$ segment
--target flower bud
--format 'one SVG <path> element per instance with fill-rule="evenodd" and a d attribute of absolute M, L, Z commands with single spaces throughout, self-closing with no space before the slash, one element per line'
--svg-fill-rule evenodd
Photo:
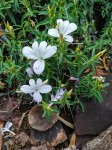
<path fill-rule="evenodd" d="M 48 6 L 48 14 L 50 18 L 51 16 L 51 9 L 49 5 Z"/>
<path fill-rule="evenodd" d="M 104 54 L 106 50 L 104 50 L 100 52 L 95 55 L 93 59 L 95 60 L 99 58 Z"/>
<path fill-rule="evenodd" d="M 98 90 L 102 90 L 103 89 L 103 85 L 101 84 L 98 86 Z"/>
<path fill-rule="evenodd" d="M 48 83 L 48 79 L 46 80 L 41 84 L 44 85 Z"/>
<path fill-rule="evenodd" d="M 54 13 L 52 16 L 52 20 L 54 20 L 55 22 L 56 16 Z"/>
<path fill-rule="evenodd" d="M 9 29 L 10 34 L 14 37 L 15 37 L 14 29 L 13 26 L 10 26 Z"/>
<path fill-rule="evenodd" d="M 61 87 L 62 88 L 66 86 L 66 84 L 61 84 L 60 88 Z"/>
<path fill-rule="evenodd" d="M 60 44 L 62 44 L 64 39 L 63 36 L 64 35 L 60 33 Z"/>
<path fill-rule="evenodd" d="M 61 6 L 61 0 L 58 0 L 58 6 Z"/>
<path fill-rule="evenodd" d="M 71 96 L 71 95 L 73 91 L 73 89 L 72 89 L 67 92 L 67 96 Z"/>

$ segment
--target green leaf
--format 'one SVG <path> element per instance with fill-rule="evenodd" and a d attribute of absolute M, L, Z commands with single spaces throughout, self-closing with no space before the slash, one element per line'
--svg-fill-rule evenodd
<path fill-rule="evenodd" d="M 61 64 L 63 59 L 63 53 L 61 53 L 59 59 L 59 64 Z"/>
<path fill-rule="evenodd" d="M 14 24 L 15 26 L 17 24 L 15 19 L 11 11 L 9 10 L 7 10 L 8 16 L 9 16 L 11 20 Z"/>

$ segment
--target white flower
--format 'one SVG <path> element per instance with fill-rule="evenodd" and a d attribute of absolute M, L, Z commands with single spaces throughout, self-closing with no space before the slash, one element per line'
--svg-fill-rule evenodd
<path fill-rule="evenodd" d="M 33 77 L 32 76 L 34 73 L 32 69 L 33 68 L 28 67 L 26 70 L 27 73 L 29 77 Z"/>
<path fill-rule="evenodd" d="M 48 34 L 51 36 L 61 38 L 59 37 L 63 36 L 64 40 L 70 42 L 70 43 L 73 42 L 73 37 L 69 35 L 71 33 L 77 29 L 77 25 L 74 23 L 69 23 L 69 21 L 67 20 L 63 21 L 62 19 L 58 19 L 57 22 L 58 29 L 50 29 L 48 30 Z"/>
<path fill-rule="evenodd" d="M 51 101 L 54 101 L 61 100 L 65 92 L 63 89 L 58 89 L 56 94 L 55 97 L 52 93 L 51 96 Z"/>
<path fill-rule="evenodd" d="M 43 82 L 42 81 L 39 77 L 39 80 L 38 78 L 36 82 L 32 79 L 29 80 L 29 85 L 24 85 L 20 87 L 21 91 L 24 93 L 28 93 L 33 96 L 33 98 L 37 103 L 38 101 L 38 103 L 42 101 L 42 97 L 40 93 L 43 93 L 41 94 L 45 93 L 49 93 L 52 89 L 53 88 L 49 85 L 44 85 L 47 83 Z"/>
<path fill-rule="evenodd" d="M 5 132 L 9 132 L 13 134 L 14 135 L 16 134 L 9 129 L 12 127 L 12 122 L 10 122 L 8 121 L 5 126 L 6 127 L 1 128 L 2 135 L 4 135 Z"/>
<path fill-rule="evenodd" d="M 105 78 L 101 76 L 93 76 L 93 79 L 97 79 L 102 82 L 105 82 Z"/>
<path fill-rule="evenodd" d="M 56 53 L 57 49 L 57 47 L 55 46 L 50 46 L 52 45 L 47 46 L 47 42 L 44 41 L 40 42 L 40 43 L 39 45 L 37 41 L 36 41 L 32 44 L 32 48 L 31 48 L 27 46 L 24 47 L 22 51 L 24 56 L 25 56 L 31 59 L 36 60 L 33 65 L 33 69 L 35 73 L 39 75 L 40 74 L 44 71 L 45 66 L 45 62 L 44 60 L 51 57 L 52 56 Z"/>

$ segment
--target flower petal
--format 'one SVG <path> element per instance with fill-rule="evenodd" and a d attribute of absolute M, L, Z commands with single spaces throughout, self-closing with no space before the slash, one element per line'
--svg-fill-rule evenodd
<path fill-rule="evenodd" d="M 29 82 L 30 87 L 35 90 L 36 88 L 35 80 L 34 79 L 30 79 Z"/>
<path fill-rule="evenodd" d="M 57 19 L 57 24 L 59 24 L 59 32 L 62 33 L 63 33 L 64 29 L 64 23 L 62 19 Z"/>
<path fill-rule="evenodd" d="M 4 134 L 4 132 L 8 131 L 4 128 L 1 128 L 1 132 L 3 136 Z"/>
<path fill-rule="evenodd" d="M 52 93 L 51 96 L 51 101 L 53 101 L 55 97 Z"/>
<path fill-rule="evenodd" d="M 63 23 L 63 20 L 61 19 L 57 19 L 57 25 L 59 23 Z"/>
<path fill-rule="evenodd" d="M 24 85 L 20 87 L 20 90 L 24 93 L 33 93 L 34 92 L 34 88 L 33 90 L 29 85 Z"/>
<path fill-rule="evenodd" d="M 46 41 L 42 41 L 41 43 L 40 41 L 39 50 L 43 51 L 46 47 L 47 46 L 47 42 Z"/>
<path fill-rule="evenodd" d="M 40 102 L 42 101 L 42 97 L 38 91 L 35 91 L 33 97 L 35 101 L 39 103 Z"/>
<path fill-rule="evenodd" d="M 45 59 L 49 58 L 55 54 L 57 50 L 57 48 L 58 47 L 49 45 L 43 52 L 43 59 Z"/>
<path fill-rule="evenodd" d="M 65 91 L 62 89 L 58 89 L 56 94 L 55 97 L 57 100 L 60 99 L 62 99 L 63 94 L 64 96 Z"/>
<path fill-rule="evenodd" d="M 42 85 L 42 81 L 39 77 L 39 79 L 37 79 L 36 84 L 37 88 L 39 89 Z"/>
<path fill-rule="evenodd" d="M 13 125 L 12 122 L 10 122 L 8 121 L 5 126 L 5 128 L 10 129 L 11 126 Z"/>
<path fill-rule="evenodd" d="M 49 35 L 55 37 L 60 37 L 59 33 L 57 29 L 49 29 L 48 32 Z"/>
<path fill-rule="evenodd" d="M 71 43 L 73 42 L 73 37 L 69 35 L 68 34 L 65 38 L 65 41 L 67 41 Z"/>
<path fill-rule="evenodd" d="M 39 75 L 43 72 L 45 67 L 45 63 L 44 60 L 38 60 L 34 63 L 33 68 L 34 72 Z"/>
<path fill-rule="evenodd" d="M 40 93 L 49 93 L 52 89 L 53 88 L 49 85 L 46 85 L 42 86 L 39 90 Z"/>
<path fill-rule="evenodd" d="M 27 46 L 25 46 L 22 51 L 23 55 L 28 58 L 36 60 L 34 59 L 38 59 L 38 57 L 34 50 Z"/>
<path fill-rule="evenodd" d="M 32 68 L 28 67 L 26 70 L 27 73 L 29 77 L 32 77 L 33 73 L 34 75 Z"/>
<path fill-rule="evenodd" d="M 68 30 L 69 22 L 68 20 L 65 20 L 63 24 L 64 24 L 64 29 L 63 34 Z"/>
<path fill-rule="evenodd" d="M 65 36 L 69 34 L 77 29 L 77 25 L 74 23 L 70 23 L 65 33 L 64 34 Z"/>
<path fill-rule="evenodd" d="M 36 41 L 34 41 L 32 45 L 33 50 L 36 52 L 37 52 L 39 48 L 38 47 L 38 42 Z"/>

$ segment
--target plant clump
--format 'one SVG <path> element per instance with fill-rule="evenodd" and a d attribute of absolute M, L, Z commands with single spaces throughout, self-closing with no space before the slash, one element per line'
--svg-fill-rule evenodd
<path fill-rule="evenodd" d="M 94 0 L 85 2 L 84 0 L 80 1 L 78 0 L 70 1 L 66 0 L 64 1 L 60 0 L 56 1 L 52 0 L 50 2 L 46 0 L 43 2 L 34 0 L 30 1 L 26 0 L 13 0 L 5 1 L 1 0 L 0 5 L 0 20 L 2 20 L 1 24 L 0 35 L 0 87 L 2 91 L 7 90 L 13 95 L 14 94 L 24 97 L 29 93 L 32 98 L 43 110 L 43 116 L 50 119 L 52 113 L 58 113 L 65 107 L 75 109 L 79 106 L 84 110 L 84 107 L 82 101 L 83 98 L 92 98 L 101 103 L 103 100 L 102 92 L 108 84 L 104 82 L 104 77 L 97 74 L 97 72 L 99 65 L 104 71 L 112 70 L 106 66 L 106 58 L 110 60 L 111 54 L 111 38 L 112 24 L 110 11 L 111 9 L 111 0 L 105 1 Z M 102 25 L 99 31 L 96 24 L 100 16 L 103 26 Z M 95 16 L 98 13 L 95 7 L 100 5 L 100 12 L 99 16 Z"/>

